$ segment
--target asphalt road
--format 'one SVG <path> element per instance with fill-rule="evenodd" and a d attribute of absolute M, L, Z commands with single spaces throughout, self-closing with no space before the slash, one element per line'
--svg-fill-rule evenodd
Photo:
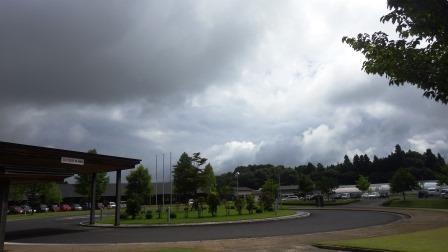
<path fill-rule="evenodd" d="M 65 244 L 92 243 L 128 243 L 151 242 L 184 241 L 258 237 L 313 233 L 349 229 L 384 224 L 400 219 L 401 216 L 389 213 L 366 211 L 322 210 L 307 210 L 312 215 L 306 218 L 283 220 L 278 221 L 240 224 L 230 224 L 209 226 L 171 227 L 125 228 L 90 228 L 78 226 L 78 222 L 87 221 L 87 217 L 72 217 L 15 221 L 7 223 L 6 241 L 10 242 L 33 243 L 60 243 Z"/>

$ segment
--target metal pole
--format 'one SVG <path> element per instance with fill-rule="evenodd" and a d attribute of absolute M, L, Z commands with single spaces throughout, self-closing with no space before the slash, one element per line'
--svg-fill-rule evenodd
<path fill-rule="evenodd" d="M 156 157 L 155 162 L 156 160 L 155 167 L 155 171 L 156 177 L 154 185 L 155 185 L 155 196 L 156 210 L 158 210 L 158 189 L 157 185 L 158 175 L 157 177 L 158 171 L 157 173 L 158 168 L 157 166 L 158 164 L 157 155 L 154 157 Z"/>
<path fill-rule="evenodd" d="M 164 170 L 165 166 L 163 165 L 165 165 L 164 160 L 165 162 L 164 158 L 165 160 L 165 155 L 163 152 L 162 157 L 162 183 L 163 181 L 162 186 L 162 211 L 166 211 L 165 210 L 165 179 L 164 181 L 165 177 Z M 163 216 L 163 212 L 162 213 Z"/>
<path fill-rule="evenodd" d="M 96 173 L 94 173 L 92 174 L 91 185 L 91 200 L 90 217 L 90 223 L 91 225 L 95 224 L 95 217 L 96 199 Z"/>
<path fill-rule="evenodd" d="M 121 225 L 120 224 L 120 219 L 121 201 L 121 170 L 117 170 L 116 173 L 116 200 L 115 217 L 115 221 L 114 225 L 117 226 Z"/>
<path fill-rule="evenodd" d="M 173 192 L 172 183 L 172 155 L 170 151 L 169 156 L 170 173 L 170 200 L 169 215 L 169 219 L 171 223 L 171 217 L 172 201 Z"/>
<path fill-rule="evenodd" d="M 4 246 L 6 227 L 7 214 L 8 204 L 8 197 L 9 193 L 10 181 L 8 180 L 6 181 L 1 181 L 0 186 L 0 252 L 4 252 Z"/>

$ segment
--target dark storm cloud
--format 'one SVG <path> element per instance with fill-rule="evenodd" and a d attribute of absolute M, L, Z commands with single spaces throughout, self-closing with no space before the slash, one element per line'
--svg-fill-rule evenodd
<path fill-rule="evenodd" d="M 19 102 L 43 104 L 64 103 L 113 103 L 136 98 L 145 98 L 153 101 L 169 94 L 194 92 L 209 84 L 220 82 L 238 76 L 238 59 L 242 59 L 248 48 L 256 43 L 255 24 L 244 15 L 236 18 L 218 14 L 214 15 L 213 10 L 207 10 L 207 4 L 195 5 L 188 1 L 69 1 L 1 1 L 0 6 L 0 29 L 2 38 L 0 42 L 0 81 L 2 89 L 0 96 L 2 102 L 15 103 Z"/>

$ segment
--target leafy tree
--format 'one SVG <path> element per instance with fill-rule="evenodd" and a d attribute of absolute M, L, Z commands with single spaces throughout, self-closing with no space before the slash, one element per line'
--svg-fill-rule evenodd
<path fill-rule="evenodd" d="M 325 171 L 324 175 L 323 173 L 322 175 L 318 181 L 316 181 L 316 188 L 319 189 L 322 193 L 327 195 L 328 198 L 328 200 L 331 193 L 338 185 L 336 177 L 336 173 L 335 175 L 332 171 Z"/>
<path fill-rule="evenodd" d="M 370 182 L 369 182 L 368 178 L 361 175 L 360 175 L 357 180 L 356 182 L 356 186 L 360 191 L 364 192 L 368 190 L 370 186 Z"/>
<path fill-rule="evenodd" d="M 264 209 L 270 211 L 274 210 L 273 209 L 273 204 L 275 200 L 275 196 L 277 195 L 278 189 L 278 184 L 275 183 L 272 179 L 268 179 L 264 184 L 262 188 L 261 200 L 263 208 Z"/>
<path fill-rule="evenodd" d="M 134 219 L 140 214 L 141 210 L 141 202 L 136 198 L 129 198 L 127 201 L 126 213 Z"/>
<path fill-rule="evenodd" d="M 175 192 L 187 198 L 191 196 L 195 197 L 198 189 L 202 185 L 200 176 L 201 170 L 200 166 L 204 164 L 207 159 L 200 157 L 200 153 L 194 153 L 192 157 L 188 156 L 188 154 L 184 152 L 180 157 L 175 167 L 173 177 L 173 181 L 175 189 Z"/>
<path fill-rule="evenodd" d="M 413 1 L 407 0 L 387 0 L 387 6 L 392 11 L 381 18 L 381 22 L 391 22 L 396 25 L 396 31 L 400 37 L 396 40 L 390 39 L 386 33 L 380 31 L 372 34 L 360 34 L 355 38 L 343 37 L 343 41 L 351 46 L 356 51 L 360 51 L 367 59 L 363 64 L 363 70 L 370 74 L 386 75 L 390 85 L 399 85 L 410 84 L 424 90 L 424 96 L 448 104 L 448 87 L 447 83 L 448 75 L 448 1 L 444 0 Z"/>
<path fill-rule="evenodd" d="M 56 183 L 52 182 L 50 183 L 44 183 L 40 184 L 39 188 L 40 194 L 41 202 L 48 204 L 59 204 L 62 200 L 62 195 L 59 187 Z"/>
<path fill-rule="evenodd" d="M 207 202 L 209 209 L 209 213 L 211 213 L 214 218 L 217 214 L 218 207 L 220 203 L 218 195 L 216 192 L 210 192 L 207 198 Z"/>
<path fill-rule="evenodd" d="M 235 207 L 239 215 L 243 214 L 242 213 L 242 209 L 244 209 L 246 203 L 244 198 L 240 196 L 237 196 L 234 203 L 235 205 Z"/>
<path fill-rule="evenodd" d="M 15 184 L 11 185 L 8 198 L 11 201 L 17 201 L 15 202 L 21 201 L 23 200 L 26 194 L 27 188 L 25 185 L 21 184 Z"/>
<path fill-rule="evenodd" d="M 216 191 L 216 178 L 214 174 L 213 168 L 209 162 L 205 167 L 203 173 L 201 174 L 202 186 L 203 191 L 208 194 Z"/>
<path fill-rule="evenodd" d="M 75 176 L 76 181 L 75 188 L 75 192 L 81 195 L 83 195 L 88 197 L 90 195 L 92 176 L 91 174 L 77 174 L 79 175 Z M 101 172 L 96 174 L 96 189 L 95 193 L 96 197 L 97 200 L 105 191 L 109 182 L 109 177 L 108 177 L 106 172 Z M 87 152 L 93 154 L 97 154 L 97 153 L 96 149 L 92 149 Z"/>
<path fill-rule="evenodd" d="M 314 184 L 312 180 L 307 176 L 306 175 L 300 174 L 298 178 L 298 190 L 305 196 L 309 193 L 313 191 L 314 187 Z"/>
<path fill-rule="evenodd" d="M 246 200 L 247 205 L 246 208 L 248 210 L 249 214 L 253 214 L 253 210 L 256 208 L 255 203 L 255 199 L 253 195 L 252 194 L 248 194 L 250 195 L 247 195 Z"/>
<path fill-rule="evenodd" d="M 126 189 L 126 195 L 128 200 L 127 204 L 126 213 L 134 218 L 140 213 L 142 204 L 145 204 L 151 195 L 151 177 L 147 169 L 143 165 L 139 165 L 136 169 L 130 172 L 130 173 L 126 178 L 128 183 Z M 131 207 L 129 207 L 129 202 L 131 202 Z"/>
<path fill-rule="evenodd" d="M 437 177 L 439 181 L 439 185 L 448 185 L 448 167 L 446 164 L 441 170 L 441 171 L 438 175 Z"/>
<path fill-rule="evenodd" d="M 132 198 L 138 200 L 142 204 L 146 203 L 151 195 L 151 189 L 152 191 L 151 182 L 151 176 L 148 171 L 143 165 L 139 165 L 135 170 L 131 171 L 129 175 L 126 177 L 127 181 L 126 194 L 127 198 Z"/>
<path fill-rule="evenodd" d="M 416 189 L 418 188 L 418 184 L 414 176 L 410 173 L 408 169 L 403 168 L 399 168 L 394 174 L 390 183 L 391 187 L 391 191 L 397 193 L 402 193 L 403 199 L 404 200 L 406 200 L 405 192 L 411 190 Z"/>

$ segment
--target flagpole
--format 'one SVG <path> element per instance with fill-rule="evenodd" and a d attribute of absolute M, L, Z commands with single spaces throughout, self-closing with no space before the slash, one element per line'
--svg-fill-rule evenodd
<path fill-rule="evenodd" d="M 156 154 L 155 158 L 156 157 L 155 171 L 156 177 L 154 185 L 155 185 L 155 195 L 156 209 L 158 209 L 158 190 L 157 183 L 158 177 L 157 178 L 158 171 L 157 173 L 158 167 L 157 168 L 158 163 L 157 160 L 158 158 Z"/>
<path fill-rule="evenodd" d="M 162 157 L 162 211 L 166 210 L 165 209 L 165 179 L 164 181 L 165 177 L 164 170 L 165 166 L 163 165 L 165 165 L 164 160 L 165 162 L 164 158 L 165 160 L 165 155 L 163 152 Z"/>

